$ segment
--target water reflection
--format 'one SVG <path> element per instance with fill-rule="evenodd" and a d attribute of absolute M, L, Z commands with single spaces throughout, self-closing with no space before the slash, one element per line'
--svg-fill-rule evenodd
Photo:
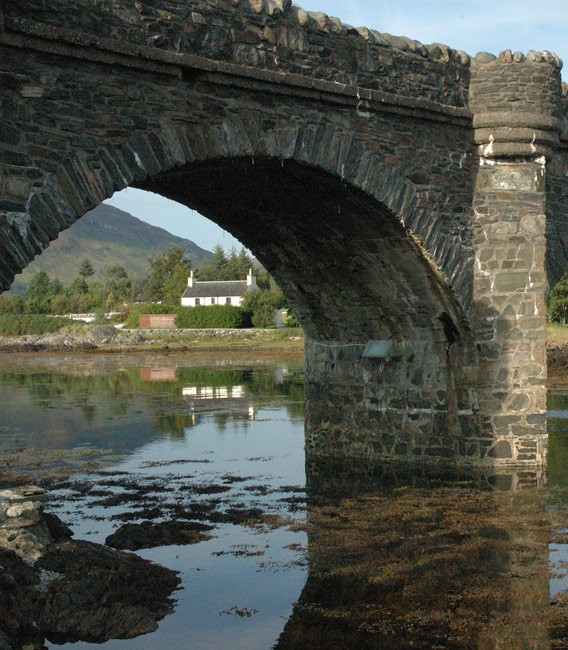
<path fill-rule="evenodd" d="M 14 358 L 3 364 L 0 357 L 0 433 L 3 449 L 41 450 L 87 445 L 109 448 L 123 455 L 111 465 L 63 481 L 46 478 L 52 509 L 73 527 L 78 538 L 100 543 L 130 523 L 157 531 L 164 522 L 197 522 L 207 525 L 207 540 L 189 545 L 161 543 L 136 553 L 179 572 L 182 583 L 175 612 L 161 621 L 159 630 L 131 641 L 105 641 L 104 648 L 237 649 L 368 649 L 444 648 L 511 649 L 568 647 L 568 609 L 564 595 L 568 587 L 568 393 L 550 396 L 550 474 L 529 471 L 500 474 L 452 474 L 394 465 L 350 466 L 308 458 L 304 478 L 302 368 L 292 363 L 267 364 L 189 365 L 187 359 L 144 359 L 143 367 L 128 359 L 72 359 L 67 363 Z M 77 642 L 72 647 L 89 648 L 88 642 Z"/>
<path fill-rule="evenodd" d="M 404 468 L 359 467 L 350 473 L 342 466 L 331 463 L 312 467 L 308 473 L 309 505 L 307 518 L 309 575 L 301 595 L 278 641 L 277 648 L 336 649 L 351 647 L 381 649 L 425 648 L 549 648 L 549 626 L 550 622 L 548 552 L 549 529 L 545 494 L 538 476 L 472 476 L 417 475 Z M 504 491 L 494 488 L 496 484 L 512 486 Z"/>
<path fill-rule="evenodd" d="M 303 369 L 299 363 L 273 364 L 268 367 L 239 363 L 234 367 L 190 367 L 182 357 L 170 366 L 130 366 L 128 360 L 116 360 L 115 364 L 76 360 L 68 365 L 53 363 L 48 359 L 38 363 L 24 358 L 17 358 L 0 365 L 0 410 L 2 417 L 0 432 L 3 447 L 60 448 L 89 444 L 122 453 L 129 453 L 163 434 L 181 438 L 200 421 L 199 413 L 214 411 L 218 426 L 224 429 L 231 424 L 244 425 L 255 418 L 255 408 L 269 405 L 272 400 L 283 400 L 290 418 L 295 421 L 303 418 Z"/>
<path fill-rule="evenodd" d="M 140 377 L 141 381 L 152 382 L 176 382 L 176 378 L 175 367 L 168 367 L 164 368 L 140 368 Z"/>

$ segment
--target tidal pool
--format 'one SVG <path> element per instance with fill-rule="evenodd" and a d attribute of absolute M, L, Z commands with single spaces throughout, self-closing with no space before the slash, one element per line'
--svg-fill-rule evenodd
<path fill-rule="evenodd" d="M 303 447 L 304 430 L 303 367 L 298 361 L 207 360 L 173 355 L 150 356 L 4 355 L 0 357 L 0 487 L 33 481 L 48 489 L 47 507 L 73 529 L 76 538 L 135 549 L 136 554 L 179 572 L 181 582 L 174 613 L 160 620 L 157 631 L 130 639 L 107 639 L 101 648 L 236 649 L 457 648 L 568 648 L 567 580 L 568 554 L 568 391 L 550 393 L 551 458 L 548 476 L 524 471 L 502 475 L 452 475 L 389 467 L 343 467 L 329 462 L 305 466 Z M 207 526 L 202 537 L 172 538 L 168 522 Z M 93 648 L 91 641 L 46 641 L 47 647 Z M 148 542 L 147 530 L 159 536 Z"/>

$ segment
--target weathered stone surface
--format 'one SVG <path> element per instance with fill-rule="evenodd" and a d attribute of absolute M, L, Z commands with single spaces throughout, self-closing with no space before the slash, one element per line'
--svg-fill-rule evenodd
<path fill-rule="evenodd" d="M 499 459 L 507 459 L 512 458 L 511 443 L 503 440 L 496 443 L 488 452 L 488 456 Z"/>
<path fill-rule="evenodd" d="M 496 60 L 496 56 L 490 53 L 484 52 L 478 52 L 475 56 L 475 61 L 482 64 L 486 63 L 490 63 Z"/>

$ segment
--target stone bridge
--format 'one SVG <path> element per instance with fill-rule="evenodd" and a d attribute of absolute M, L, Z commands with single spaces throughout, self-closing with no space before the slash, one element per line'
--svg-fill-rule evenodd
<path fill-rule="evenodd" d="M 9 287 L 14 275 L 84 213 L 127 185 L 151 190 L 199 211 L 239 238 L 271 272 L 293 304 L 306 331 L 307 454 L 479 465 L 543 464 L 546 457 L 546 284 L 557 282 L 567 265 L 568 225 L 566 221 L 568 157 L 567 103 L 560 80 L 561 61 L 549 52 L 478 54 L 473 59 L 463 52 L 354 27 L 320 13 L 309 13 L 283 0 L 77 0 L 71 12 L 67 0 L 4 0 L 0 14 L 0 290 Z"/>

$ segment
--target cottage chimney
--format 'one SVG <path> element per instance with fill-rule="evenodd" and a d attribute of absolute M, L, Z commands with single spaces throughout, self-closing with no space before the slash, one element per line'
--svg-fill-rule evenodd
<path fill-rule="evenodd" d="M 248 270 L 247 281 L 247 288 L 250 290 L 256 288 L 256 278 L 253 274 L 253 270 L 252 268 Z"/>
<path fill-rule="evenodd" d="M 188 287 L 193 287 L 194 282 L 193 271 L 190 271 L 190 274 L 188 278 Z"/>

